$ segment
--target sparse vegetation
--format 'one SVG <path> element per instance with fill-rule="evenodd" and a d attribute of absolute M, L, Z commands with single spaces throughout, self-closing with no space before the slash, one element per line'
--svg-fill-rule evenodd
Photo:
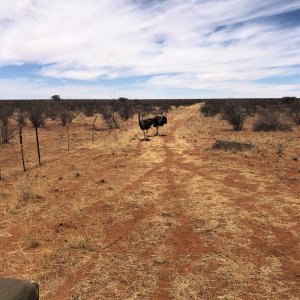
<path fill-rule="evenodd" d="M 220 101 L 207 101 L 201 106 L 200 111 L 200 112 L 204 114 L 205 117 L 212 117 L 220 113 L 222 105 L 221 105 Z"/>
<path fill-rule="evenodd" d="M 19 126 L 25 127 L 26 125 L 26 117 L 25 113 L 20 113 L 22 112 L 18 113 L 17 120 Z"/>
<path fill-rule="evenodd" d="M 1 216 L 0 237 L 0 277 L 28 277 L 40 282 L 42 299 L 185 299 L 189 297 L 193 299 L 297 299 L 300 291 L 297 274 L 297 263 L 299 255 L 297 230 L 298 225 L 300 181 L 298 146 L 300 127 L 293 124 L 293 131 L 281 132 L 253 132 L 252 125 L 260 115 L 264 111 L 276 111 L 284 123 L 292 124 L 286 112 L 292 102 L 286 103 L 282 100 L 236 100 L 248 116 L 242 131 L 228 130 L 229 126 L 218 117 L 208 118 L 198 111 L 203 104 L 183 108 L 177 101 L 168 112 L 168 124 L 162 137 L 155 137 L 155 128 L 148 129 L 151 142 L 142 143 L 137 113 L 132 121 L 133 126 L 123 126 L 127 130 L 109 129 L 100 111 L 109 101 L 80 100 L 45 101 L 46 122 L 39 134 L 44 164 L 36 167 L 35 139 L 34 130 L 29 122 L 23 130 L 26 172 L 22 172 L 19 140 L 15 138 L 0 146 L 0 170 L 6 181 L 0 181 L 0 212 Z M 122 104 L 130 105 L 135 112 L 140 108 L 147 119 L 168 108 L 172 101 L 137 101 L 129 100 L 114 100 L 116 120 L 121 121 Z M 80 114 L 72 122 L 72 150 L 67 156 L 64 132 L 59 116 L 65 110 Z M 15 112 L 8 123 L 14 130 L 18 129 L 18 112 L 27 114 L 37 102 L 13 104 Z M 91 127 L 96 118 L 95 141 L 91 144 Z M 88 104 L 95 115 L 88 117 L 83 114 Z M 58 114 L 52 122 L 48 113 L 50 108 Z M 229 101 L 215 99 L 222 109 Z"/>
<path fill-rule="evenodd" d="M 226 120 L 233 128 L 234 130 L 238 131 L 242 130 L 245 121 L 248 115 L 246 110 L 241 106 L 232 102 L 223 107 L 221 114 L 222 119 Z"/>
<path fill-rule="evenodd" d="M 276 151 L 279 157 L 280 155 L 280 158 L 283 154 L 286 147 L 286 146 L 281 143 L 278 143 L 276 146 Z"/>
<path fill-rule="evenodd" d="M 291 126 L 283 121 L 279 112 L 275 111 L 263 110 L 259 115 L 253 126 L 253 130 L 257 132 L 260 131 L 290 131 L 292 130 Z"/>
<path fill-rule="evenodd" d="M 14 112 L 14 110 L 13 106 L 9 105 L 5 105 L 5 104 L 0 102 L 0 126 L 1 130 L 0 143 L 1 143 L 5 144 L 9 142 L 13 135 L 13 131 L 10 127 L 10 125 L 9 123 L 12 116 Z"/>
<path fill-rule="evenodd" d="M 18 188 L 19 194 L 19 200 L 25 202 L 32 201 L 36 201 L 40 200 L 45 199 L 45 194 L 40 184 L 37 184 L 33 179 L 26 177 L 25 178 L 20 184 L 17 188 Z"/>
<path fill-rule="evenodd" d="M 35 249 L 39 247 L 40 245 L 40 244 L 37 239 L 36 237 L 31 234 L 30 234 L 26 236 L 24 240 L 24 246 L 26 250 L 31 249 Z"/>
<path fill-rule="evenodd" d="M 101 113 L 106 124 L 109 129 L 115 129 L 120 127 L 120 126 L 116 113 L 116 107 L 113 105 L 108 105 L 104 107 L 103 106 Z"/>
<path fill-rule="evenodd" d="M 71 249 L 86 250 L 91 250 L 91 246 L 90 246 L 86 237 L 79 235 L 70 235 L 67 239 L 67 247 Z"/>
<path fill-rule="evenodd" d="M 130 119 L 134 116 L 135 111 L 134 108 L 131 103 L 128 103 L 128 101 L 124 101 L 120 106 L 118 110 L 120 116 L 123 121 L 126 121 Z"/>
<path fill-rule="evenodd" d="M 215 149 L 229 151 L 227 150 L 234 151 L 239 151 L 250 150 L 254 148 L 256 146 L 251 143 L 245 143 L 233 141 L 229 141 L 217 140 L 214 144 L 212 148 Z"/>
<path fill-rule="evenodd" d="M 60 113 L 59 117 L 63 127 L 67 126 L 68 125 L 75 119 L 76 115 L 76 114 L 70 111 L 64 110 Z"/>
<path fill-rule="evenodd" d="M 38 104 L 38 103 L 32 107 L 29 112 L 29 119 L 31 122 L 33 127 L 36 128 L 42 127 L 44 125 L 46 116 L 45 113 L 46 109 L 44 104 Z"/>
<path fill-rule="evenodd" d="M 46 115 L 45 114 L 45 106 L 42 104 L 38 105 L 33 106 L 29 113 L 29 119 L 35 129 L 36 136 L 36 140 L 38 155 L 38 160 L 40 166 L 41 164 L 40 149 L 38 133 L 38 128 L 39 128 L 44 125 Z"/>
<path fill-rule="evenodd" d="M 287 110 L 287 114 L 290 119 L 294 124 L 299 125 L 300 125 L 300 101 L 298 101 L 289 106 L 289 108 Z"/>

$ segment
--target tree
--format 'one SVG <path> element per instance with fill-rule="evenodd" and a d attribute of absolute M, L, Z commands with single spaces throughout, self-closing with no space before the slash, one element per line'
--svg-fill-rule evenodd
<path fill-rule="evenodd" d="M 53 95 L 52 97 L 51 95 L 51 99 L 55 101 L 60 101 L 61 99 L 59 95 Z"/>
<path fill-rule="evenodd" d="M 128 101 L 128 98 L 124 97 L 121 97 L 117 99 L 120 100 L 118 101 L 124 102 Z"/>

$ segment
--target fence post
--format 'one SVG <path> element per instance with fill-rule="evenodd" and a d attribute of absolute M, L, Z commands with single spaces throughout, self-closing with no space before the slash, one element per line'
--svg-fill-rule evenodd
<path fill-rule="evenodd" d="M 24 157 L 23 145 L 22 134 L 22 126 L 20 126 L 19 134 L 20 142 L 21 150 L 21 154 L 23 166 L 24 173 L 26 171 Z"/>

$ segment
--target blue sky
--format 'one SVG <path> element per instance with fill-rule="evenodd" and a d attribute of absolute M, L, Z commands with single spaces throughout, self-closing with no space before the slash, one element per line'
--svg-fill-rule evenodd
<path fill-rule="evenodd" d="M 265 97 L 300 96 L 300 0 L 292 0 L 148 0 L 0 0 L 0 99 L 33 98 L 49 98 L 54 94 L 58 94 L 63 98 L 117 98 L 121 96 L 131 98 L 195 98 L 218 97 Z"/>

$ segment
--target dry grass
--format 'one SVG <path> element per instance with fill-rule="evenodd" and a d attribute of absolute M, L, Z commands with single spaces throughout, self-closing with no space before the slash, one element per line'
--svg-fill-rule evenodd
<path fill-rule="evenodd" d="M 74 234 L 67 237 L 66 244 L 67 248 L 71 249 L 86 250 L 92 250 L 92 248 L 87 238 L 87 237 L 79 235 L 74 235 Z"/>
<path fill-rule="evenodd" d="M 231 141 L 227 141 L 217 140 L 213 146 L 211 147 L 214 149 L 223 150 L 227 151 L 228 150 L 240 151 L 249 150 L 253 149 L 255 147 L 254 145 L 250 143 L 246 143 Z"/>
<path fill-rule="evenodd" d="M 152 270 L 150 265 L 140 260 L 132 254 L 128 255 L 125 253 L 123 254 L 116 254 L 108 259 L 103 259 L 103 263 L 98 265 L 100 266 L 95 269 L 93 277 L 99 279 L 94 283 L 89 285 L 91 289 L 101 297 L 111 298 L 109 297 L 128 299 L 139 299 L 147 297 L 154 289 L 156 285 L 157 279 Z M 100 286 L 100 291 L 96 288 Z"/>
<path fill-rule="evenodd" d="M 24 248 L 27 249 L 34 249 L 39 247 L 40 245 L 40 243 L 38 237 L 33 234 L 29 234 L 25 236 L 24 237 Z"/>
<path fill-rule="evenodd" d="M 172 287 L 171 294 L 174 298 L 179 300 L 192 299 L 206 299 L 212 296 L 209 290 L 209 285 L 211 284 L 203 272 L 199 274 L 193 274 L 177 275 L 172 283 Z"/>
<path fill-rule="evenodd" d="M 120 130 L 96 130 L 94 144 L 91 138 L 90 125 L 94 119 L 79 115 L 70 126 L 70 154 L 67 153 L 66 136 L 57 122 L 47 120 L 46 127 L 39 130 L 43 165 L 36 167 L 35 137 L 31 127 L 24 128 L 24 149 L 28 171 L 23 175 L 18 155 L 19 147 L 17 140 L 1 148 L 0 165 L 5 180 L 0 182 L 0 212 L 3 217 L 0 221 L 0 275 L 34 279 L 41 283 L 41 300 L 60 299 L 230 299 L 298 299 L 300 266 L 299 261 L 299 184 L 300 176 L 299 154 L 299 126 L 291 132 L 252 132 L 253 119 L 249 118 L 242 132 L 233 132 L 227 123 L 216 118 L 205 118 L 198 113 L 200 104 L 185 108 L 173 109 L 168 115 L 168 124 L 159 130 L 167 136 L 154 137 L 155 130 L 149 132 L 151 141 L 141 142 L 142 135 L 135 121 L 132 127 L 129 121 Z M 256 144 L 256 148 L 244 151 L 215 151 L 211 148 L 217 140 Z M 104 127 L 100 117 L 96 124 L 98 129 Z"/>
<path fill-rule="evenodd" d="M 19 191 L 18 199 L 25 202 L 30 201 L 37 201 L 41 200 L 46 199 L 46 195 L 41 185 L 37 180 L 36 178 L 25 177 L 25 179 L 15 188 Z"/>

